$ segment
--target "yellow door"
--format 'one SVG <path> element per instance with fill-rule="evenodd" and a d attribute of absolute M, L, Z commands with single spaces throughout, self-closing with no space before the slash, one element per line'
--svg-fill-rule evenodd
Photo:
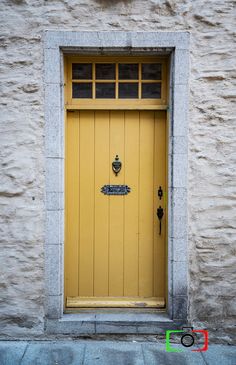
<path fill-rule="evenodd" d="M 65 265 L 65 304 L 66 308 L 80 307 L 163 307 L 165 303 L 165 223 L 166 219 L 165 194 L 160 198 L 158 194 L 159 187 L 166 192 L 166 111 L 123 111 L 85 110 L 68 112 L 66 124 L 66 200 Z M 125 195 L 107 195 L 100 190 L 106 185 L 127 185 L 131 190 Z M 117 176 L 111 167 L 117 154 L 122 165 Z M 164 208 L 164 215 L 161 221 L 161 228 L 157 215 L 157 210 L 160 206 Z"/>

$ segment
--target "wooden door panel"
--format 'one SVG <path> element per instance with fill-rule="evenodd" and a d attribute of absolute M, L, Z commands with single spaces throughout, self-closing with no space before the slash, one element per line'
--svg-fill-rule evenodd
<path fill-rule="evenodd" d="M 94 306 L 104 305 L 117 306 L 117 303 L 123 301 L 123 306 L 140 306 L 144 302 L 151 307 L 158 303 L 164 303 L 165 279 L 165 224 L 160 237 L 156 210 L 159 204 L 163 206 L 164 200 L 160 203 L 156 192 L 160 184 L 165 192 L 166 186 L 166 131 L 166 112 L 142 111 L 78 111 L 68 113 L 66 133 L 66 184 L 65 291 L 70 306 L 90 305 L 94 300 Z M 108 184 L 121 185 L 126 184 L 132 189 L 128 195 L 120 196 L 112 196 L 104 195 L 101 191 L 101 187 Z M 122 166 L 120 173 L 116 176 L 112 170 L 112 163 L 118 153 Z M 163 223 L 167 217 L 165 212 Z"/>
<path fill-rule="evenodd" d="M 123 241 L 124 219 L 124 196 L 105 196 L 109 201 L 109 209 L 110 207 L 109 216 L 110 221 L 109 230 L 110 233 L 109 238 L 109 296 L 123 296 L 123 256 L 124 248 Z M 111 169 L 111 165 L 117 154 L 118 154 L 121 161 L 124 161 L 124 111 L 110 111 L 110 169 Z M 121 185 L 119 184 L 124 184 L 125 169 L 123 167 L 117 177 L 111 170 L 110 176 L 110 184 Z"/>
<path fill-rule="evenodd" d="M 144 111 L 140 113 L 140 177 L 139 179 L 140 183 L 139 206 L 140 204 L 139 223 L 139 295 L 146 297 L 151 297 L 153 292 L 153 226 L 154 222 L 153 217 L 153 181 L 154 159 L 154 150 L 153 146 L 154 138 L 154 112 Z"/>
<path fill-rule="evenodd" d="M 124 158 L 125 178 L 125 183 L 131 187 L 131 192 L 124 200 L 124 296 L 138 296 L 139 266 L 139 190 L 139 154 L 140 132 L 139 111 L 125 111 L 125 154 Z"/>
<path fill-rule="evenodd" d="M 93 295 L 94 277 L 94 200 L 95 191 L 94 186 L 94 156 L 95 158 L 94 149 L 94 111 L 80 111 L 80 133 L 79 150 L 80 178 L 79 189 L 80 211 L 79 238 L 79 296 L 89 296 Z"/>
<path fill-rule="evenodd" d="M 158 191 L 160 185 L 164 192 L 166 191 L 166 178 L 167 174 L 166 161 L 166 113 L 162 111 L 159 112 L 155 112 L 155 129 L 154 133 L 155 137 L 154 146 L 154 189 L 153 193 L 154 207 L 153 215 L 154 225 L 154 234 L 153 239 L 154 243 L 153 260 L 153 279 L 154 283 L 153 290 L 153 296 L 156 297 L 156 296 L 165 297 L 165 288 L 166 266 L 165 267 L 166 257 L 165 239 L 166 229 L 165 224 L 167 217 L 167 206 L 166 201 L 167 197 L 165 193 L 162 200 L 159 199 L 157 191 Z M 159 235 L 159 223 L 156 212 L 159 205 L 166 209 L 164 211 L 164 216 L 162 220 L 162 236 Z"/>
<path fill-rule="evenodd" d="M 95 172 L 95 185 L 94 220 L 95 220 L 94 233 L 94 296 L 108 296 L 109 292 L 108 288 L 109 286 L 109 240 L 109 200 L 104 195 L 100 193 L 101 187 L 109 182 L 110 176 L 110 162 L 109 151 L 110 147 L 109 138 L 109 130 L 110 116 L 108 111 L 97 111 L 95 117 L 95 164 L 94 168 Z"/>

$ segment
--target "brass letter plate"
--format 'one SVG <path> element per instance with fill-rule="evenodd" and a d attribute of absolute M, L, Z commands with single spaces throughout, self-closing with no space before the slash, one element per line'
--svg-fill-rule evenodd
<path fill-rule="evenodd" d="M 105 185 L 101 188 L 101 192 L 106 195 L 127 195 L 131 190 L 131 188 L 129 186 L 125 185 Z"/>

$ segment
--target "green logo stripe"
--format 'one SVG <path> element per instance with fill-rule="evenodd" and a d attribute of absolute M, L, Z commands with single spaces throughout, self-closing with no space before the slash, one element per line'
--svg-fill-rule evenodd
<path fill-rule="evenodd" d="M 170 337 L 171 333 L 176 333 L 185 332 L 182 330 L 167 330 L 166 333 L 166 351 L 169 352 L 182 352 L 182 350 L 171 347 L 170 341 Z"/>

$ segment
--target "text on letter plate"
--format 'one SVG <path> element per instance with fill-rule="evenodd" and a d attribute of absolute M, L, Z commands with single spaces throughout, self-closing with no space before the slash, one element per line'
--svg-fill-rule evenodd
<path fill-rule="evenodd" d="M 125 185 L 105 185 L 101 188 L 101 192 L 106 195 L 127 195 L 131 190 L 131 188 L 129 186 Z"/>

